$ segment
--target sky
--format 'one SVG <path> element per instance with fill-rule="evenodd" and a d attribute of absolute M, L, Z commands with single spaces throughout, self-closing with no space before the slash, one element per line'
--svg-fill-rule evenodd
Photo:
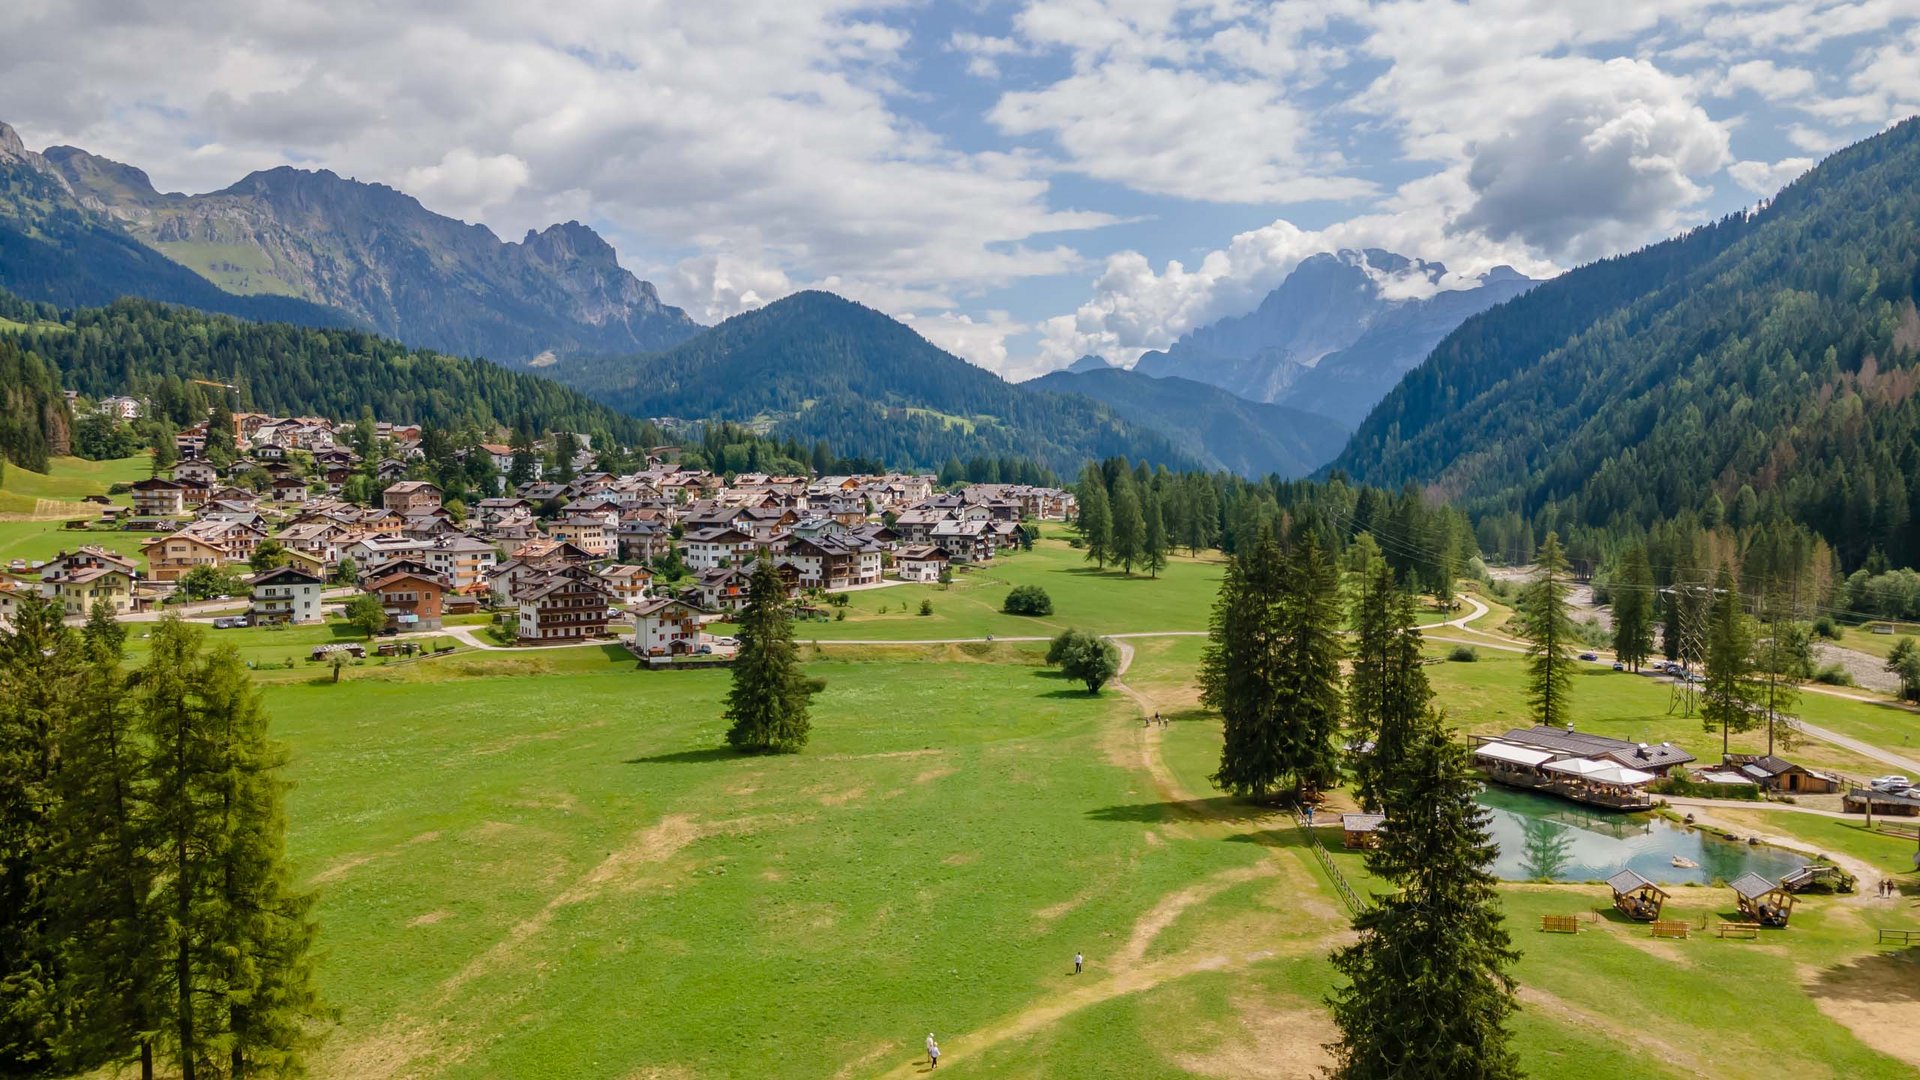
<path fill-rule="evenodd" d="M 1092 351 L 1124 363 L 1216 318 L 1248 311 L 1302 259 L 1319 251 L 1371 245 L 1447 264 L 1458 287 L 1500 263 L 1540 277 L 1646 243 L 1761 200 L 1835 149 L 1920 111 L 1920 0 L 1402 0 L 1257 3 L 1246 0 L 565 0 L 11 0 L 0 52 L 0 114 L 32 148 L 69 143 L 145 169 L 162 191 L 216 191 L 254 170 L 289 164 L 395 185 L 438 212 L 486 224 L 508 241 L 558 220 L 580 219 L 608 236 L 628 268 L 710 324 L 802 288 L 828 288 L 903 319 L 936 343 L 1011 379 L 1030 377 Z"/>

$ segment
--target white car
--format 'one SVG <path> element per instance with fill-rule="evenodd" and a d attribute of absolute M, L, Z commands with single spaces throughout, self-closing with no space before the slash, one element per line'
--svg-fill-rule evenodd
<path fill-rule="evenodd" d="M 1900 793 L 1908 791 L 1912 786 L 1908 777 L 1898 774 L 1885 776 L 1871 780 L 1869 785 L 1872 790 L 1885 793 Z"/>

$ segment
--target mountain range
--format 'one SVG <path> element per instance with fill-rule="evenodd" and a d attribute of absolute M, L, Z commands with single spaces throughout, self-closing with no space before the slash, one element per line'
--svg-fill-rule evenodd
<path fill-rule="evenodd" d="M 1041 390 L 1086 396 L 1107 404 L 1117 416 L 1160 433 L 1195 460 L 1247 477 L 1305 477 L 1341 451 L 1350 430 L 1333 420 L 1286 406 L 1249 401 L 1214 386 L 1175 376 L 1157 378 L 1103 364 L 1060 370 L 1021 385 Z"/>
<path fill-rule="evenodd" d="M 1911 120 L 1838 152 L 1760 206 L 1645 249 L 1573 270 L 1459 326 L 1367 417 L 1332 467 L 1377 485 L 1420 483 L 1476 512 L 1510 512 L 1570 528 L 1644 524 L 1686 513 L 1744 524 L 1791 520 L 1809 524 L 1852 566 L 1875 548 L 1900 561 L 1920 557 L 1920 541 L 1909 524 L 1920 514 L 1920 159 L 1920 120 Z"/>
<path fill-rule="evenodd" d="M 1218 386 L 1250 401 L 1279 403 L 1322 415 L 1351 428 L 1446 335 L 1466 318 L 1526 292 L 1536 282 L 1503 265 L 1464 287 L 1450 278 L 1444 265 L 1375 249 L 1321 253 L 1304 260 L 1249 313 L 1225 318 L 1188 332 L 1166 350 L 1142 355 L 1132 370 L 1157 377 L 1177 376 Z"/>
<path fill-rule="evenodd" d="M 516 364 L 542 364 L 558 356 L 649 351 L 675 344 L 701 329 L 682 310 L 663 304 L 653 286 L 619 267 L 613 248 L 589 228 L 573 221 L 530 232 L 518 243 L 500 241 L 489 229 L 433 213 L 402 191 L 319 172 L 283 167 L 252 173 L 225 190 L 197 195 L 157 192 L 143 171 L 69 146 L 29 152 L 12 129 L 0 123 L 0 243 L 9 257 L 0 264 L 0 285 L 25 298 L 65 304 L 100 304 L 128 294 L 236 314 L 316 325 L 349 325 L 373 330 L 415 346 Z"/>

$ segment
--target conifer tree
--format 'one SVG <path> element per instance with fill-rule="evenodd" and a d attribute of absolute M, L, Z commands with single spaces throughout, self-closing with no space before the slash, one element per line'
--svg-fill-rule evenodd
<path fill-rule="evenodd" d="M 1146 501 L 1144 510 L 1145 526 L 1142 563 L 1155 578 L 1159 570 L 1166 567 L 1168 559 L 1168 543 L 1163 511 L 1163 500 L 1157 492 L 1151 494 Z"/>
<path fill-rule="evenodd" d="M 12 633 L 0 635 L 0 1073 L 17 1073 L 44 1068 L 63 1027 L 59 1004 L 61 973 L 51 889 L 57 874 L 52 818 L 55 810 L 58 739 L 79 696 L 83 674 L 72 632 L 64 626 L 60 605 L 28 593 L 14 607 Z"/>
<path fill-rule="evenodd" d="M 1700 711 L 1705 731 L 1723 735 L 1723 761 L 1730 748 L 1730 734 L 1750 732 L 1760 724 L 1759 701 L 1763 693 L 1755 683 L 1753 659 L 1754 637 L 1749 619 L 1744 612 L 1730 569 L 1723 566 L 1719 571 L 1710 607 Z"/>
<path fill-rule="evenodd" d="M 1357 799 L 1367 810 L 1377 810 L 1390 779 L 1389 772 L 1403 758 L 1414 729 L 1427 709 L 1432 693 L 1425 672 L 1411 595 L 1395 587 L 1392 569 L 1377 559 L 1364 576 L 1354 606 L 1355 641 L 1347 688 L 1348 733 L 1355 745 L 1373 744 L 1369 751 L 1357 754 L 1353 763 Z"/>
<path fill-rule="evenodd" d="M 534 436 L 524 421 L 515 426 L 510 437 L 511 460 L 506 485 L 511 490 L 534 481 L 538 462 L 534 447 Z"/>
<path fill-rule="evenodd" d="M 1645 546 L 1637 543 L 1624 554 L 1612 588 L 1613 646 L 1617 659 L 1631 671 L 1638 672 L 1653 651 L 1655 585 Z"/>
<path fill-rule="evenodd" d="M 1338 736 L 1341 729 L 1343 697 L 1341 675 L 1343 611 L 1340 604 L 1338 571 L 1311 531 L 1304 531 L 1284 561 L 1280 602 L 1280 631 L 1278 720 L 1284 739 L 1283 771 L 1297 790 L 1318 790 L 1335 784 L 1341 771 Z"/>
<path fill-rule="evenodd" d="M 1102 570 L 1111 557 L 1112 520 L 1107 489 L 1099 468 L 1089 463 L 1083 476 L 1077 496 L 1079 511 L 1079 530 L 1086 549 L 1086 558 L 1095 562 Z"/>
<path fill-rule="evenodd" d="M 160 994 L 166 924 L 152 900 L 153 876 L 147 856 L 152 818 L 151 787 L 137 733 L 137 714 L 120 657 L 125 632 L 104 601 L 94 607 L 84 635 L 87 670 L 75 715 L 60 736 L 55 832 L 60 872 L 51 890 L 66 971 L 62 992 L 71 1022 L 62 1048 L 65 1059 L 85 1064 L 139 1062 L 142 1080 L 153 1080 L 154 1034 L 166 1012 Z"/>
<path fill-rule="evenodd" d="M 1239 796 L 1266 796 L 1281 779 L 1285 768 L 1285 745 L 1278 724 L 1280 623 L 1277 604 L 1282 586 L 1282 555 L 1271 531 L 1263 531 L 1252 543 L 1229 557 L 1211 618 L 1209 641 L 1203 653 L 1201 672 L 1202 704 L 1222 715 L 1224 739 L 1220 767 L 1210 780 L 1222 789 Z"/>
<path fill-rule="evenodd" d="M 1551 727 L 1571 724 L 1570 698 L 1574 635 L 1568 600 L 1570 571 L 1556 534 L 1549 531 L 1536 556 L 1537 573 L 1518 598 L 1521 634 L 1529 643 L 1527 654 L 1527 692 L 1537 722 Z"/>
<path fill-rule="evenodd" d="M 1139 489 L 1131 474 L 1122 469 L 1114 482 L 1111 501 L 1112 526 L 1111 530 L 1110 559 L 1122 565 L 1123 572 L 1130 575 L 1132 567 L 1144 562 L 1145 531 L 1146 527 Z"/>
<path fill-rule="evenodd" d="M 211 1020 L 225 1024 L 217 1045 L 225 1048 L 228 1080 L 238 1080 L 252 1074 L 299 1075 L 304 1051 L 313 1043 L 308 1024 L 321 1013 L 310 952 L 318 931 L 310 915 L 314 897 L 294 891 L 285 858 L 284 782 L 279 776 L 285 752 L 267 738 L 267 715 L 235 647 L 221 645 L 204 658 L 195 673 L 199 718 L 221 767 L 209 786 L 219 808 L 219 844 L 211 865 L 211 902 L 203 905 L 210 974 L 219 993 Z"/>
<path fill-rule="evenodd" d="M 1337 1080 L 1509 1080 L 1522 1074 L 1505 1025 L 1516 1008 L 1510 969 L 1519 958 L 1501 921 L 1496 879 L 1489 870 L 1498 852 L 1488 833 L 1489 814 L 1475 800 L 1481 784 L 1464 748 L 1449 738 L 1440 719 L 1429 711 L 1416 729 L 1382 803 L 1385 819 L 1378 847 L 1366 857 L 1369 870 L 1395 888 L 1353 918 L 1359 940 L 1333 954 L 1333 965 L 1348 981 L 1331 1002 L 1341 1038 L 1332 1046 Z"/>
<path fill-rule="evenodd" d="M 793 641 L 784 583 L 770 560 L 760 559 L 749 580 L 748 601 L 740 619 L 739 644 L 725 716 L 731 722 L 726 740 L 736 748 L 751 752 L 796 752 L 805 746 L 810 733 L 809 702 L 814 689 L 800 669 Z"/>

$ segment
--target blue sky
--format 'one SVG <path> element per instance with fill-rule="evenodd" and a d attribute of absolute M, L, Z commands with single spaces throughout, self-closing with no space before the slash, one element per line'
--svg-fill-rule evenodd
<path fill-rule="evenodd" d="M 1753 202 L 1832 150 L 1920 110 L 1920 0 L 1615 0 L 1609 4 L 1500 0 L 1274 3 L 1233 0 L 1032 0 L 947 3 L 850 0 L 589 0 L 532 7 L 514 0 L 25 0 L 0 43 L 0 113 L 34 147 L 67 142 L 146 168 L 163 190 L 217 190 L 252 170 L 291 162 L 396 185 L 440 212 L 487 224 L 505 238 L 572 217 L 604 231 L 629 267 L 708 323 L 806 287 L 831 288 L 905 319 L 938 343 L 1010 377 L 1026 377 L 1094 350 L 1123 362 L 1211 319 L 1248 310 L 1304 256 L 1343 246 L 1380 246 L 1449 265 L 1460 285 L 1501 262 L 1541 275 L 1644 243 Z"/>

